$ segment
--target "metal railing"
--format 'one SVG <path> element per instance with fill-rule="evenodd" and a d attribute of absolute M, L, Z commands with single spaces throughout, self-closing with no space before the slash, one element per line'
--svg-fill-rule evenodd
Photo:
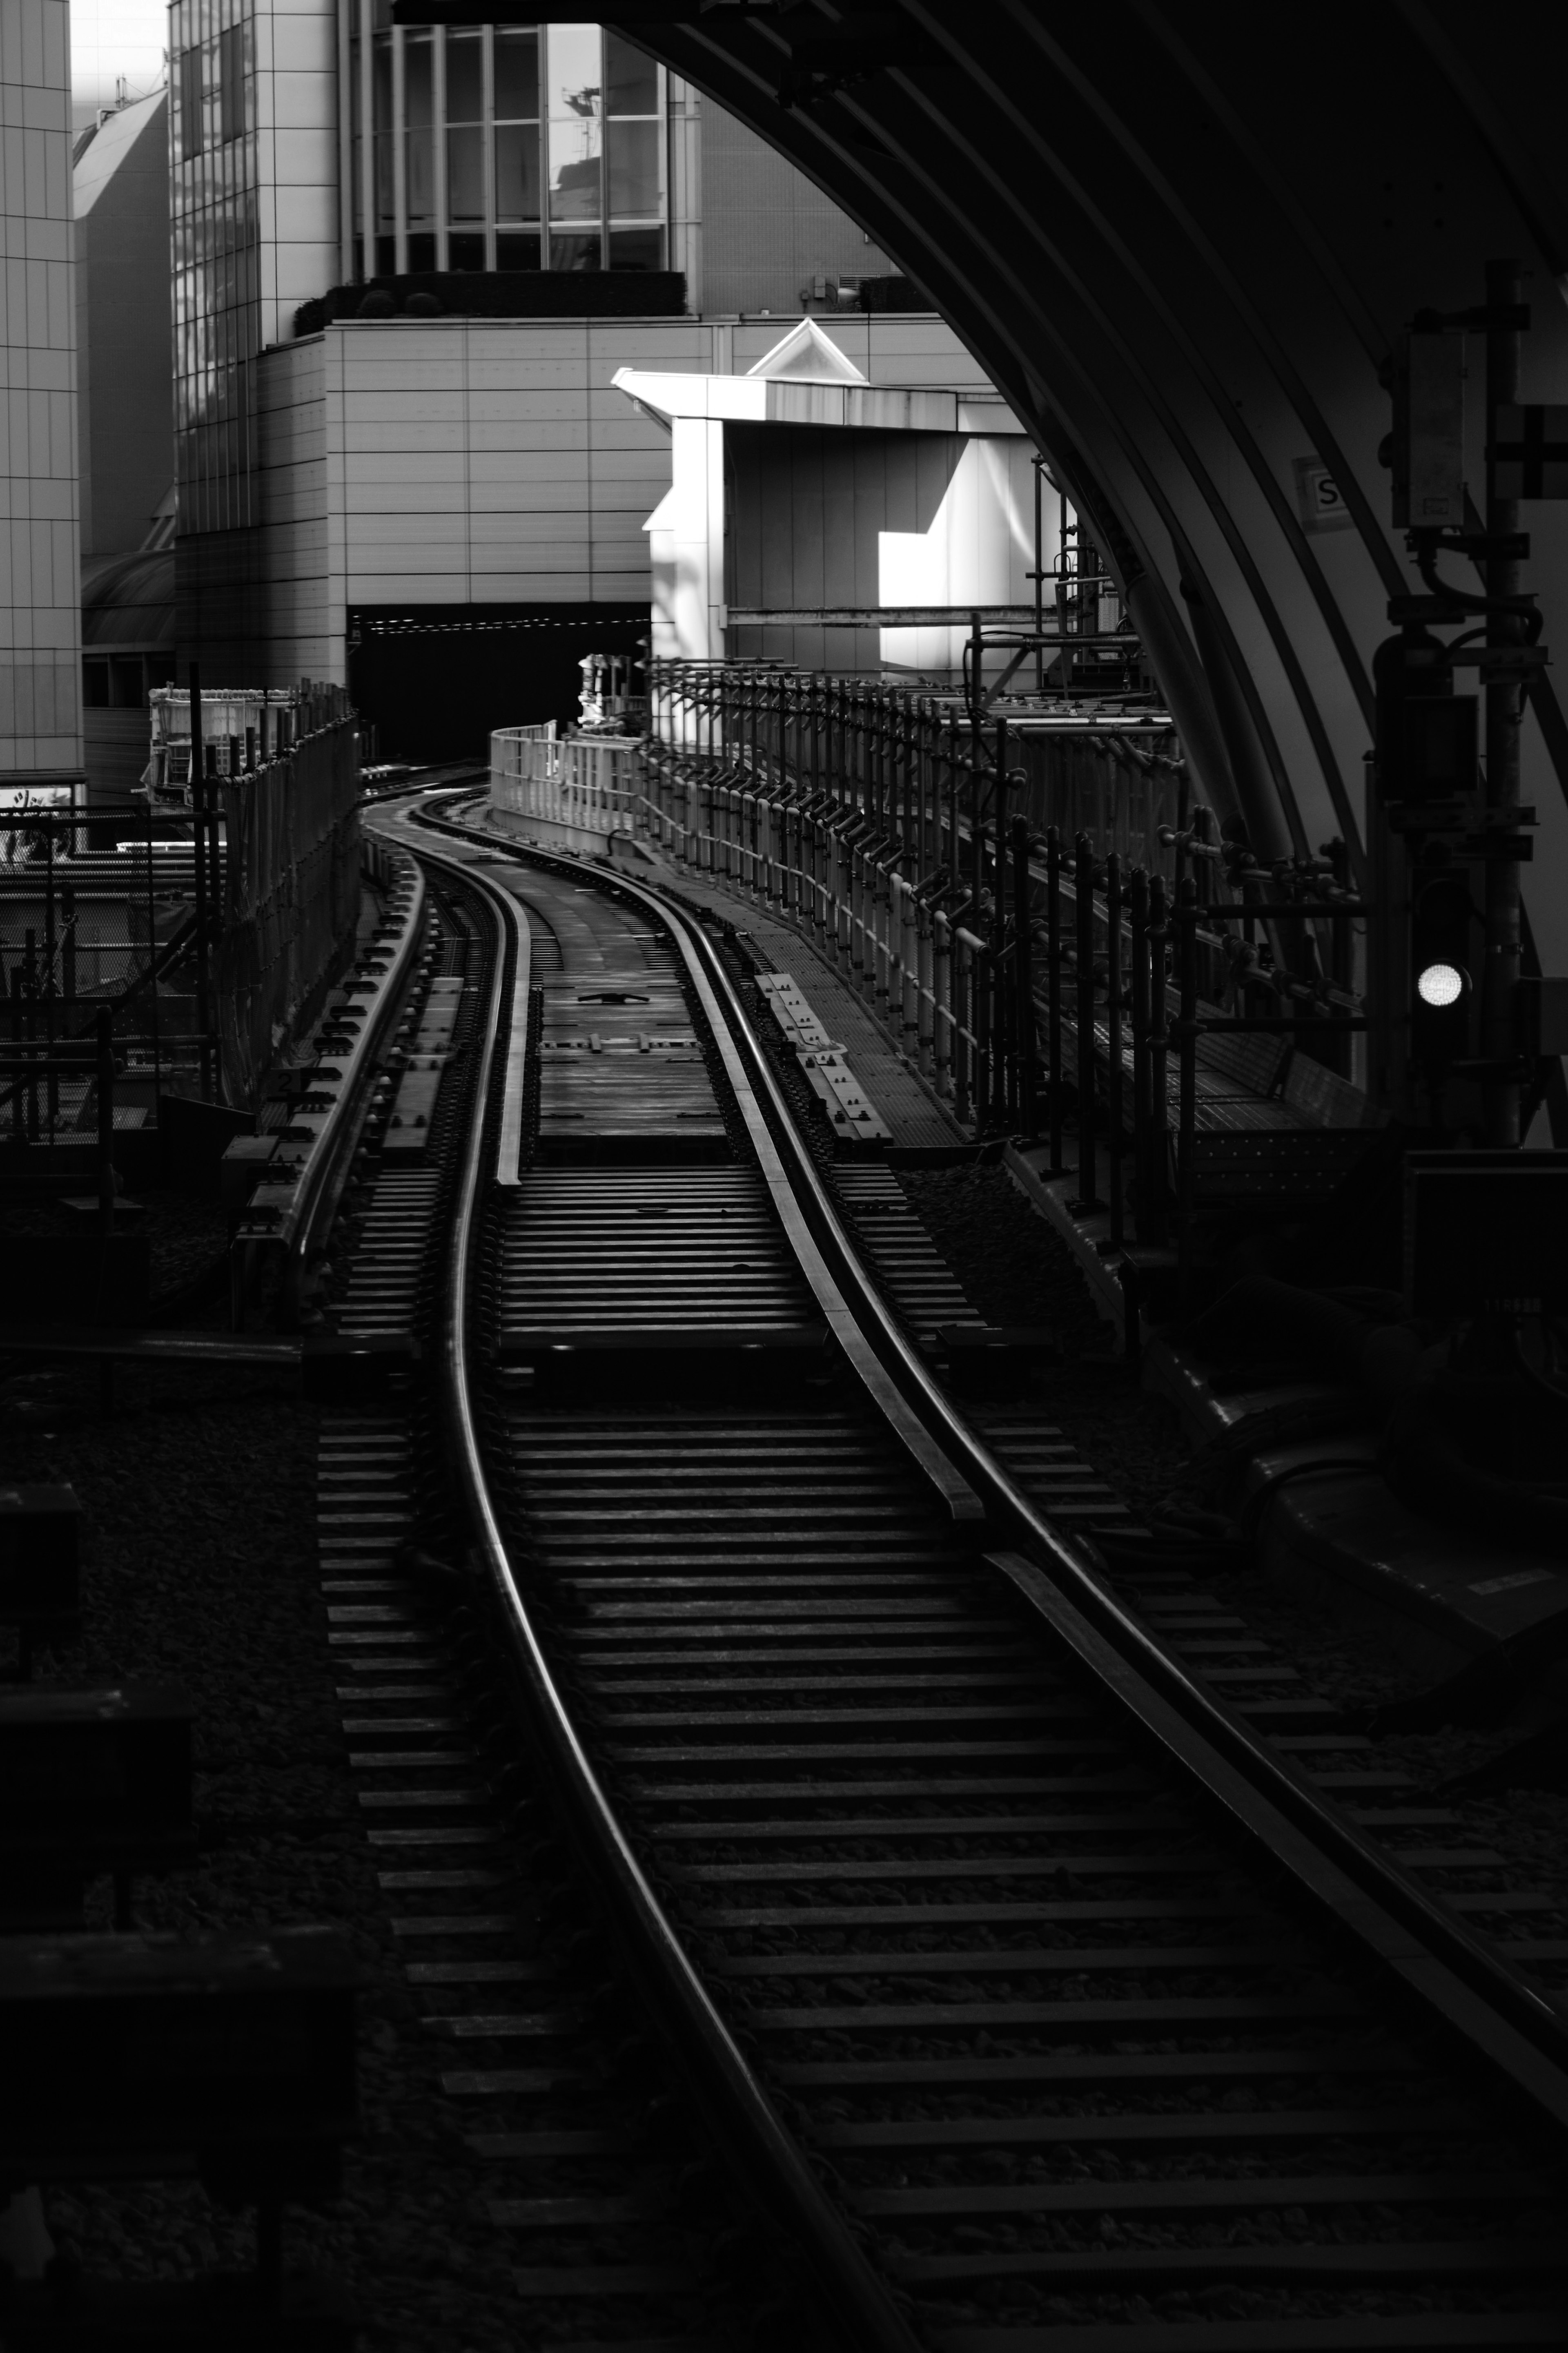
<path fill-rule="evenodd" d="M 1071 1135 L 1081 1206 L 1108 1211 L 1111 1239 L 1161 1243 L 1194 1210 L 1201 1074 L 1253 1097 L 1262 1124 L 1361 1126 L 1370 1114 L 1352 1080 L 1365 908 L 1351 895 L 1343 844 L 1262 867 L 1236 825 L 1224 828 L 1195 796 L 1173 729 L 1126 714 L 1092 721 L 989 711 L 963 700 L 753 664 L 653 663 L 638 825 L 667 853 L 771 904 L 801 928 L 865 995 L 920 1071 L 973 1133 L 1048 1139 L 1050 1169 L 1060 1173 Z"/>
<path fill-rule="evenodd" d="M 605 839 L 613 833 L 631 831 L 638 810 L 640 786 L 640 742 L 635 736 L 595 735 L 558 737 L 553 723 L 497 731 L 490 737 L 491 809 L 521 829 L 544 828 L 551 837 L 571 838 L 571 846 L 584 846 L 578 837 Z"/>

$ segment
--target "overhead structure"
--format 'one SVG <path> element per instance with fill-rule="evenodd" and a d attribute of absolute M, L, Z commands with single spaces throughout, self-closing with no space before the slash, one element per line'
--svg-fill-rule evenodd
<path fill-rule="evenodd" d="M 773 142 L 855 216 L 943 311 L 1043 449 L 1126 598 L 1207 797 L 1244 817 L 1259 851 L 1308 850 L 1339 832 L 1365 880 L 1364 762 L 1374 733 L 1372 655 L 1388 630 L 1388 599 L 1423 588 L 1393 519 L 1391 478 L 1378 458 L 1394 419 L 1385 375 L 1414 315 L 1479 311 L 1489 261 L 1517 260 L 1531 316 L 1517 399 L 1542 403 L 1566 379 L 1568 321 L 1558 282 L 1568 267 L 1568 173 L 1555 116 L 1562 16 L 1544 0 L 1522 0 L 1502 41 L 1486 15 L 1447 0 L 1342 0 L 1258 14 L 1237 0 L 1145 0 L 1130 14 L 978 0 L 958 12 L 921 0 L 863 8 L 717 0 L 626 0 L 621 28 Z M 1524 893 L 1536 947 L 1548 969 L 1568 962 L 1568 744 L 1550 667 L 1530 680 L 1521 790 L 1541 820 Z M 1524 586 L 1538 592 L 1547 647 L 1568 597 L 1568 516 L 1526 494 Z M 1473 382 L 1460 509 L 1479 529 L 1487 498 L 1479 384 Z M 496 0 L 405 0 L 409 16 L 495 15 Z M 1468 558 L 1446 556 L 1444 575 L 1479 585 Z M 1479 339 L 1469 337 L 1472 380 L 1484 370 Z"/>

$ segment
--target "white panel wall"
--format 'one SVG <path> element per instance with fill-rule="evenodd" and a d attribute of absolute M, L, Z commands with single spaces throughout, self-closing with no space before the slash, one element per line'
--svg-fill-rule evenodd
<path fill-rule="evenodd" d="M 611 386 L 618 367 L 691 372 L 747 368 L 779 339 L 779 325 L 671 320 L 490 322 L 449 319 L 344 322 L 265 354 L 258 369 L 270 647 L 268 682 L 281 684 L 302 674 L 346 682 L 345 615 L 360 606 L 640 602 L 652 596 L 647 517 L 671 487 L 671 438 Z M 834 320 L 829 331 L 874 383 L 986 386 L 965 353 L 938 320 Z M 721 582 L 722 565 L 710 548 L 709 574 Z"/>
<path fill-rule="evenodd" d="M 0 0 L 0 780 L 37 772 L 79 770 L 81 765 L 79 575 L 68 0 Z"/>

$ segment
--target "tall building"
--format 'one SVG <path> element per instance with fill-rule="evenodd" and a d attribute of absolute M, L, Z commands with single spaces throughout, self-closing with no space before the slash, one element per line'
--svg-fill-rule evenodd
<path fill-rule="evenodd" d="M 594 644 L 629 649 L 647 628 L 651 580 L 647 521 L 671 482 L 668 427 L 613 392 L 617 370 L 750 365 L 804 304 L 831 305 L 868 280 L 910 293 L 859 228 L 763 142 L 614 33 L 596 26 L 393 27 L 389 0 L 174 0 L 172 176 L 179 638 L 206 676 L 280 684 L 301 674 L 346 681 L 392 750 L 429 752 L 498 723 L 566 707 L 579 654 Z M 852 358 L 877 383 L 975 383 L 978 372 L 938 320 L 851 317 Z"/>
<path fill-rule="evenodd" d="M 0 335 L 4 339 L 5 396 L 0 409 L 0 807 L 26 797 L 68 802 L 80 783 L 79 593 L 68 0 L 5 0 L 0 15 Z"/>
<path fill-rule="evenodd" d="M 75 140 L 74 188 L 80 507 L 83 756 L 90 803 L 123 797 L 137 783 L 149 757 L 149 691 L 173 680 L 175 656 L 172 493 L 174 457 L 170 354 L 168 92 L 163 89 L 100 113 Z"/>

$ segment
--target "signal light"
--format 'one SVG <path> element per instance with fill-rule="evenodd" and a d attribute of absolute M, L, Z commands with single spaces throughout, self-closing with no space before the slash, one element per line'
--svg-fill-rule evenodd
<path fill-rule="evenodd" d="M 1470 984 L 1468 975 L 1459 966 L 1445 962 L 1436 962 L 1426 966 L 1418 976 L 1416 983 L 1417 993 L 1424 1005 L 1439 1009 L 1454 1006 L 1468 993 Z"/>

